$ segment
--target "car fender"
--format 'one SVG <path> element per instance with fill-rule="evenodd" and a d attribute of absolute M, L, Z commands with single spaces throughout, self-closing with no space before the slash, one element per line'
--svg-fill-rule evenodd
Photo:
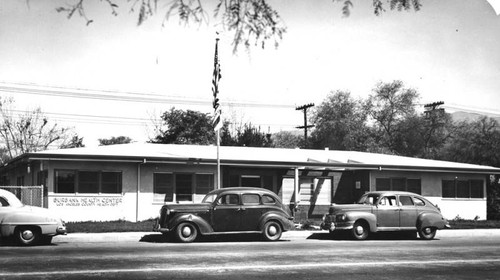
<path fill-rule="evenodd" d="M 417 219 L 417 227 L 423 228 L 428 227 L 434 227 L 440 229 L 446 228 L 445 227 L 447 222 L 446 221 L 442 216 L 441 214 L 430 212 L 424 212 L 419 215 Z"/>
<path fill-rule="evenodd" d="M 17 226 L 33 226 L 39 228 L 42 234 L 55 234 L 57 227 L 60 224 L 59 219 L 45 214 L 46 213 L 32 212 L 12 212 L 5 215 L 1 222 L 1 236 L 8 236 L 13 235 L 14 231 Z"/>
<path fill-rule="evenodd" d="M 177 215 L 172 219 L 169 222 L 169 227 L 168 225 L 169 230 L 174 230 L 177 225 L 183 222 L 190 222 L 196 225 L 199 230 L 202 234 L 212 233 L 213 229 L 207 221 L 199 216 L 191 213 L 183 213 L 178 215 Z"/>
<path fill-rule="evenodd" d="M 270 211 L 260 217 L 259 224 L 259 229 L 263 230 L 264 226 L 267 222 L 271 220 L 275 220 L 279 222 L 281 224 L 283 231 L 287 231 L 291 229 L 293 225 L 292 221 L 283 216 L 283 213 L 276 211 Z"/>
<path fill-rule="evenodd" d="M 365 212 L 361 212 L 355 211 L 357 212 L 346 212 L 347 219 L 348 221 L 352 221 L 353 223 L 358 220 L 365 220 L 368 224 L 371 232 L 376 232 L 377 230 L 377 220 L 376 216 L 372 213 Z"/>

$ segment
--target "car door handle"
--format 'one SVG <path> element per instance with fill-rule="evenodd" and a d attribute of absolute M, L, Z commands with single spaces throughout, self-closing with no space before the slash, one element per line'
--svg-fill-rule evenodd
<path fill-rule="evenodd" d="M 240 208 L 236 211 L 246 211 L 246 209 L 242 207 L 243 208 Z"/>

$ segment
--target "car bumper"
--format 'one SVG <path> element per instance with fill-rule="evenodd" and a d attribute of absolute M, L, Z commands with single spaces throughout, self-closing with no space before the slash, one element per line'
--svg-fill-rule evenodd
<path fill-rule="evenodd" d="M 171 230 L 167 228 L 162 228 L 159 222 L 159 219 L 157 219 L 153 227 L 153 231 L 155 232 L 166 233 L 170 232 Z"/>
<path fill-rule="evenodd" d="M 320 225 L 322 229 L 332 231 L 330 232 L 337 230 L 349 230 L 353 228 L 353 222 L 344 222 L 340 223 L 332 222 L 324 222 Z"/>
<path fill-rule="evenodd" d="M 67 229 L 65 225 L 60 225 L 62 226 L 58 226 L 56 230 L 57 235 L 66 235 L 67 233 Z"/>

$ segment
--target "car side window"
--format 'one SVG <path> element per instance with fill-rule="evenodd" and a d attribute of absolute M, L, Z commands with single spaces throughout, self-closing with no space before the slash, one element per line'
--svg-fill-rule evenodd
<path fill-rule="evenodd" d="M 272 197 L 268 195 L 264 195 L 263 194 L 262 199 L 263 204 L 275 204 L 276 202 L 276 200 Z"/>
<path fill-rule="evenodd" d="M 412 200 L 411 197 L 407 196 L 399 196 L 399 199 L 402 206 L 412 206 L 414 205 Z"/>
<path fill-rule="evenodd" d="M 0 197 L 0 207 L 5 206 L 9 206 L 9 204 L 5 198 L 4 197 Z"/>
<path fill-rule="evenodd" d="M 223 195 L 218 199 L 217 203 L 220 205 L 238 205 L 239 203 L 239 198 L 237 194 L 225 194 L 227 195 Z"/>
<path fill-rule="evenodd" d="M 415 205 L 418 206 L 425 206 L 425 202 L 421 199 L 416 197 L 413 197 L 414 201 L 415 201 Z"/>
<path fill-rule="evenodd" d="M 381 199 L 380 198 L 379 205 L 386 206 L 397 206 L 396 196 L 387 196 Z"/>
<path fill-rule="evenodd" d="M 244 205 L 259 205 L 260 203 L 260 198 L 258 194 L 243 194 L 242 196 L 242 200 Z"/>

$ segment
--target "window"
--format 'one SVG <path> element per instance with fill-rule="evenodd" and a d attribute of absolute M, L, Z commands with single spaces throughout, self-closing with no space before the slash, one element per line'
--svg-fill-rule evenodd
<path fill-rule="evenodd" d="M 391 190 L 390 178 L 377 178 L 376 181 L 376 190 L 379 191 L 386 191 Z"/>
<path fill-rule="evenodd" d="M 416 206 L 425 206 L 425 201 L 419 198 L 415 197 L 413 197 L 413 201 L 414 200 Z"/>
<path fill-rule="evenodd" d="M 388 197 L 383 197 L 383 198 L 379 200 L 379 205 L 386 206 L 397 206 L 396 197 L 394 196 L 386 196 Z"/>
<path fill-rule="evenodd" d="M 237 194 L 228 194 L 221 196 L 218 200 L 218 204 L 221 205 L 239 205 L 239 198 Z"/>
<path fill-rule="evenodd" d="M 55 192 L 58 193 L 122 193 L 122 172 L 104 171 L 87 171 L 65 170 L 55 170 Z M 46 180 L 41 173 L 40 175 L 39 182 Z"/>
<path fill-rule="evenodd" d="M 206 194 L 214 189 L 214 174 L 176 173 L 153 173 L 153 184 L 154 202 L 165 202 L 188 201 L 193 201 L 193 194 L 197 194 L 202 195 Z"/>
<path fill-rule="evenodd" d="M 120 172 L 104 172 L 104 170 L 101 174 L 101 192 L 104 193 L 121 193 L 122 189 L 122 173 Z"/>
<path fill-rule="evenodd" d="M 449 198 L 484 198 L 483 180 L 442 180 L 442 197 Z"/>
<path fill-rule="evenodd" d="M 214 189 L 214 178 L 213 174 L 196 174 L 196 194 L 206 194 L 212 190 Z"/>
<path fill-rule="evenodd" d="M 57 170 L 55 171 L 56 181 L 56 185 L 55 192 L 58 193 L 75 193 L 76 191 L 76 181 L 75 183 L 76 176 L 76 172 L 74 171 Z"/>
<path fill-rule="evenodd" d="M 193 187 L 193 175 L 191 174 L 175 174 L 176 192 L 176 200 L 179 201 L 192 201 Z"/>
<path fill-rule="evenodd" d="M 272 197 L 268 195 L 264 195 L 263 194 L 262 199 L 263 204 L 275 204 L 276 202 L 276 200 Z"/>
<path fill-rule="evenodd" d="M 0 198 L 0 207 L 7 206 L 9 206 L 9 204 L 5 198 L 1 197 Z"/>
<path fill-rule="evenodd" d="M 24 186 L 24 176 L 20 176 L 18 178 L 17 176 L 16 184 L 17 182 L 17 186 Z"/>
<path fill-rule="evenodd" d="M 401 196 L 399 197 L 401 205 L 404 206 L 412 206 L 414 205 L 412 199 L 408 196 Z"/>
<path fill-rule="evenodd" d="M 376 191 L 406 191 L 421 194 L 421 179 L 395 178 L 376 178 Z"/>
<path fill-rule="evenodd" d="M 173 200 L 174 189 L 173 178 L 173 174 L 167 173 L 153 173 L 153 182 L 154 202 L 172 202 Z"/>
<path fill-rule="evenodd" d="M 242 175 L 241 178 L 241 185 L 247 187 L 261 187 L 261 177 L 258 175 Z"/>
<path fill-rule="evenodd" d="M 260 204 L 260 198 L 258 194 L 243 194 L 242 199 L 244 205 L 256 205 Z"/>
<path fill-rule="evenodd" d="M 99 193 L 99 172 L 95 171 L 81 171 L 79 172 L 78 173 L 78 192 L 81 193 Z"/>

